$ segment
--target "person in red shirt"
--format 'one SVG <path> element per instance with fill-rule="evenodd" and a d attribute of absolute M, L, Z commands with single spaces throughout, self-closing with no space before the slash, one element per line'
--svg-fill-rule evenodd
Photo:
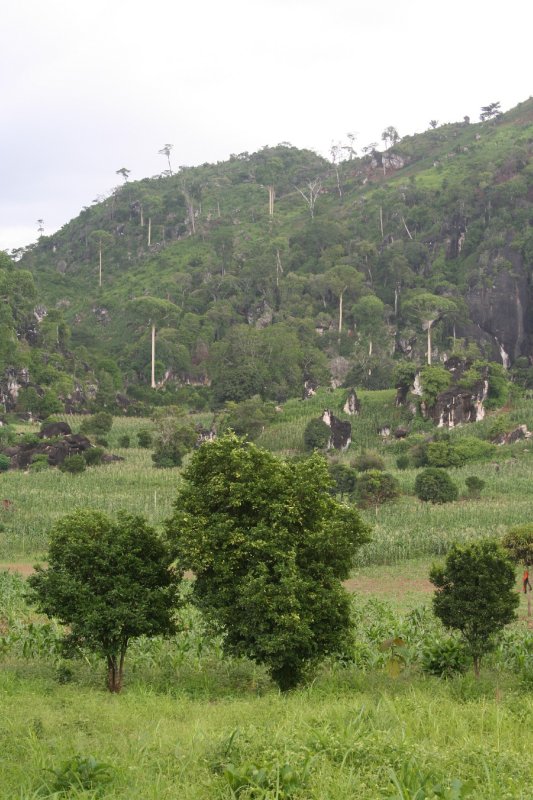
<path fill-rule="evenodd" d="M 527 593 L 528 586 L 530 591 L 533 589 L 529 580 L 529 570 L 527 566 L 526 566 L 524 570 L 523 577 L 523 589 L 524 593 Z"/>

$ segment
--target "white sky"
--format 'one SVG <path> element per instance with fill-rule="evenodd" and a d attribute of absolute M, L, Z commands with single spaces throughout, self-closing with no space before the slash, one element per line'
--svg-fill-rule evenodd
<path fill-rule="evenodd" d="M 37 219 L 43 218 L 47 235 L 55 231 L 101 194 L 121 182 L 115 170 L 127 166 L 133 180 L 160 173 L 167 165 L 157 150 L 171 142 L 173 167 L 227 159 L 230 153 L 249 152 L 284 141 L 328 155 L 332 141 L 346 140 L 346 132 L 357 132 L 356 150 L 380 138 L 382 129 L 393 124 L 402 136 L 427 129 L 430 118 L 452 123 L 467 115 L 477 121 L 480 107 L 497 100 L 505 111 L 532 95 L 531 40 L 533 5 L 527 0 L 415 0 L 368 2 L 357 0 L 142 0 L 0 0 L 0 250 L 29 244 L 37 238 Z"/>

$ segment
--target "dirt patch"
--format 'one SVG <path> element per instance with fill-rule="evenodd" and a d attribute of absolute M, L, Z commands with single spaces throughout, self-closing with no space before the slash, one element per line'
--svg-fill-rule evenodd
<path fill-rule="evenodd" d="M 0 563 L 0 571 L 5 571 L 14 572 L 18 573 L 24 577 L 27 577 L 35 572 L 33 565 L 28 563 L 18 563 L 15 562 L 11 563 Z"/>

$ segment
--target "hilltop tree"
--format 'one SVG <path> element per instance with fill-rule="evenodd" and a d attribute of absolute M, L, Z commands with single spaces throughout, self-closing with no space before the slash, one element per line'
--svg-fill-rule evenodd
<path fill-rule="evenodd" d="M 329 290 L 338 298 L 339 307 L 338 316 L 338 334 L 341 335 L 343 322 L 343 300 L 346 293 L 355 294 L 361 290 L 363 283 L 363 276 L 358 270 L 348 265 L 341 264 L 329 269 L 324 275 L 324 281 Z"/>
<path fill-rule="evenodd" d="M 172 302 L 153 297 L 146 296 L 132 300 L 128 305 L 129 311 L 133 315 L 136 322 L 149 325 L 151 329 L 151 388 L 156 388 L 155 371 L 156 329 L 159 325 L 173 317 L 177 319 L 180 310 Z"/>
<path fill-rule="evenodd" d="M 167 158 L 168 166 L 168 173 L 171 177 L 173 175 L 170 158 L 170 154 L 173 148 L 173 144 L 167 143 L 157 153 L 163 155 Z"/>
<path fill-rule="evenodd" d="M 349 597 L 341 583 L 348 575 L 358 548 L 368 540 L 368 530 L 354 509 L 336 502 L 330 493 L 331 485 L 325 459 L 316 455 L 301 461 L 283 461 L 268 452 L 231 434 L 200 446 L 183 474 L 184 483 L 178 494 L 173 515 L 167 524 L 167 533 L 181 568 L 192 570 L 196 577 L 193 587 L 194 598 L 206 615 L 225 633 L 224 646 L 227 652 L 248 657 L 265 665 L 281 689 L 286 691 L 301 682 L 307 669 L 326 655 L 350 650 L 352 634 Z"/>
<path fill-rule="evenodd" d="M 133 638 L 174 633 L 173 607 L 176 601 L 178 578 L 171 568 L 172 559 L 163 543 L 142 517 L 122 513 L 115 522 L 100 512 L 92 510 L 79 510 L 59 520 L 51 532 L 47 569 L 40 566 L 28 580 L 40 611 L 57 618 L 68 627 L 67 642 L 90 650 L 104 657 L 107 663 L 107 685 L 110 692 L 118 693 L 122 689 L 124 661 L 128 645 Z"/>
<path fill-rule="evenodd" d="M 515 574 L 513 566 L 501 545 L 492 540 L 481 540 L 465 546 L 453 545 L 443 566 L 433 566 L 430 573 L 430 579 L 437 589 L 433 601 L 434 612 L 445 626 L 459 631 L 472 657 L 476 678 L 480 673 L 480 666 L 483 655 L 493 648 L 495 635 L 515 619 L 519 599 L 515 589 Z"/>
<path fill-rule="evenodd" d="M 403 304 L 403 312 L 405 316 L 413 318 L 422 324 L 423 330 L 427 331 L 427 363 L 431 366 L 432 348 L 431 333 L 433 325 L 445 315 L 452 312 L 456 309 L 456 304 L 452 300 L 423 291 L 413 293 Z"/>
<path fill-rule="evenodd" d="M 97 249 L 99 261 L 98 272 L 98 284 L 100 288 L 102 285 L 102 277 L 103 253 L 107 248 L 111 246 L 114 240 L 113 235 L 107 232 L 108 231 L 98 229 L 90 233 L 89 238 L 93 245 Z"/>
<path fill-rule="evenodd" d="M 124 167 L 121 168 L 117 170 L 116 169 L 116 174 L 121 176 L 124 180 L 124 182 L 127 182 L 131 170 L 128 169 Z"/>
<path fill-rule="evenodd" d="M 501 117 L 500 103 L 499 101 L 488 104 L 489 105 L 481 107 L 480 120 L 485 121 Z"/>

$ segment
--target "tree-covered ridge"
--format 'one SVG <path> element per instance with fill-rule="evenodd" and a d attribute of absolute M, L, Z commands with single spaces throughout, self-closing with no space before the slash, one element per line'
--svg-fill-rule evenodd
<path fill-rule="evenodd" d="M 94 369 L 100 393 L 110 403 L 115 390 L 127 387 L 138 397 L 143 385 L 211 387 L 190 390 L 205 402 L 239 400 L 258 394 L 278 402 L 301 393 L 304 381 L 346 383 L 377 387 L 391 385 L 394 360 L 407 357 L 419 363 L 436 361 L 453 351 L 485 356 L 527 372 L 531 327 L 530 269 L 533 256 L 533 101 L 527 101 L 503 116 L 492 112 L 480 123 L 431 124 L 427 132 L 401 139 L 392 126 L 383 132 L 382 149 L 370 145 L 359 158 L 351 145 L 332 147 L 332 162 L 287 144 L 233 156 L 226 162 L 185 168 L 141 181 L 128 181 L 128 169 L 119 170 L 125 182 L 51 237 L 44 236 L 23 254 L 18 266 L 34 273 L 39 301 L 49 312 L 61 308 L 72 329 L 71 350 Z"/>

